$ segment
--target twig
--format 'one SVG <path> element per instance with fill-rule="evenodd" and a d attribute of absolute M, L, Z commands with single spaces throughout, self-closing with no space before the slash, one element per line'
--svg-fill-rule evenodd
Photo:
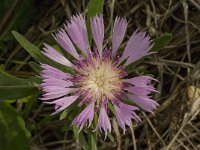
<path fill-rule="evenodd" d="M 200 5 L 196 2 L 193 0 L 189 0 L 196 8 L 200 10 Z"/>
<path fill-rule="evenodd" d="M 130 129 L 131 129 L 132 140 L 133 144 L 133 150 L 137 150 L 137 148 L 135 136 L 133 127 L 132 125 Z"/>
<path fill-rule="evenodd" d="M 117 150 L 121 150 L 121 138 L 119 130 L 118 125 L 115 118 L 113 118 L 112 122 L 114 131 L 116 135 L 117 145 Z"/>
<path fill-rule="evenodd" d="M 186 147 L 183 143 L 184 142 L 182 142 L 178 139 L 175 140 L 181 145 L 181 146 L 187 150 L 191 150 L 190 149 Z"/>
<path fill-rule="evenodd" d="M 182 4 L 184 9 L 185 25 L 186 39 L 187 50 L 188 58 L 189 63 L 191 63 L 191 59 L 190 48 L 190 39 L 189 35 L 188 22 L 188 3 L 187 5 L 186 0 L 185 0 L 181 2 L 183 3 Z"/>
<path fill-rule="evenodd" d="M 181 131 L 181 134 L 185 137 L 186 137 L 187 140 L 194 149 L 194 150 L 198 150 L 196 146 L 194 145 L 186 134 L 185 132 Z"/>
<path fill-rule="evenodd" d="M 13 14 L 16 9 L 18 4 L 19 4 L 20 1 L 19 0 L 15 0 L 12 5 L 8 12 L 7 12 L 5 16 L 0 24 L 0 36 L 4 31 L 4 26 L 6 26 L 6 23 L 9 23 L 9 18 L 10 20 L 12 16 L 13 18 Z"/>
<path fill-rule="evenodd" d="M 153 10 L 153 13 L 156 14 L 156 12 L 155 5 L 153 0 L 150 0 Z M 154 16 L 154 20 L 156 28 L 158 27 L 158 23 L 156 15 Z"/>
<path fill-rule="evenodd" d="M 145 113 L 143 111 L 143 114 L 147 120 L 147 121 L 152 129 L 160 140 L 163 145 L 165 146 L 166 145 L 159 133 L 157 131 L 154 127 L 153 125 Z"/>

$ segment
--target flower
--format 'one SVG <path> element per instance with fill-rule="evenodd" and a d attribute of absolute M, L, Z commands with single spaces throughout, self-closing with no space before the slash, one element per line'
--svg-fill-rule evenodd
<path fill-rule="evenodd" d="M 44 93 L 42 99 L 46 104 L 55 104 L 55 110 L 54 114 L 61 112 L 75 102 L 79 103 L 78 107 L 83 108 L 82 112 L 75 117 L 72 124 L 80 127 L 80 131 L 88 123 L 88 127 L 92 124 L 95 112 L 99 116 L 96 128 L 100 130 L 100 132 L 104 131 L 106 135 L 111 132 L 111 124 L 108 115 L 109 108 L 113 108 L 119 126 L 125 131 L 127 126 L 131 126 L 134 119 L 137 123 L 140 119 L 135 112 L 140 108 L 149 112 L 152 112 L 160 105 L 148 95 L 152 92 L 157 92 L 151 84 L 152 80 L 157 81 L 156 79 L 145 75 L 132 78 L 128 78 L 128 75 L 124 68 L 133 62 L 151 53 L 149 51 L 152 46 L 149 36 L 144 32 L 135 31 L 130 38 L 121 56 L 118 55 L 118 50 L 125 34 L 127 26 L 127 20 L 122 18 L 116 17 L 112 34 L 112 44 L 111 48 L 104 48 L 103 44 L 104 36 L 104 24 L 102 15 L 98 15 L 94 17 L 90 18 L 90 24 L 95 46 L 91 47 L 89 43 L 85 20 L 81 15 L 71 16 L 71 20 L 61 29 L 56 33 L 53 36 L 57 43 L 73 57 L 73 61 L 68 59 L 50 45 L 44 44 L 44 49 L 43 54 L 54 61 L 61 64 L 72 68 L 73 72 L 72 74 L 62 71 L 46 64 L 42 64 L 42 68 L 41 77 L 43 82 L 40 86 Z M 132 100 L 133 105 L 126 104 L 125 98 Z"/>

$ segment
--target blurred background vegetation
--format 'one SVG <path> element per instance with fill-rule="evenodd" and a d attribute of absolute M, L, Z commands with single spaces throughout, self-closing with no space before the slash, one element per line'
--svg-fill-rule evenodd
<path fill-rule="evenodd" d="M 161 106 L 157 110 L 154 115 L 143 112 L 139 114 L 142 119 L 142 123 L 135 125 L 124 134 L 117 126 L 115 119 L 112 119 L 113 130 L 106 140 L 99 134 L 94 137 L 90 137 L 86 131 L 80 134 L 70 126 L 70 122 L 66 114 L 59 119 L 59 115 L 49 116 L 53 111 L 53 107 L 41 103 L 38 99 L 40 96 L 40 92 L 34 85 L 40 82 L 36 75 L 39 69 L 31 56 L 17 43 L 10 31 L 16 31 L 20 33 L 42 50 L 43 43 L 55 43 L 50 34 L 56 31 L 73 15 L 77 13 L 88 13 L 88 8 L 89 0 L 1 0 L 0 7 L 0 111 L 0 150 L 54 150 L 89 149 L 97 149 L 105 150 L 109 149 L 126 150 L 130 149 L 139 150 L 180 150 L 184 149 L 189 150 L 200 150 L 200 118 L 199 114 L 200 106 L 200 43 L 200 0 L 109 0 L 104 2 L 103 9 L 103 13 L 106 30 L 106 43 L 110 42 L 111 36 L 111 31 L 114 19 L 117 16 L 126 17 L 129 21 L 128 30 L 123 47 L 133 32 L 138 28 L 142 31 L 147 31 L 157 44 L 153 51 L 157 52 L 144 60 L 138 65 L 128 69 L 135 74 L 152 74 L 160 81 L 156 88 L 161 93 L 153 95 Z"/>

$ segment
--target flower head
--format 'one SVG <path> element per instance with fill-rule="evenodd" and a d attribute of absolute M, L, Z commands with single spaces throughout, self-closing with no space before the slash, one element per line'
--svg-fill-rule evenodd
<path fill-rule="evenodd" d="M 46 103 L 55 105 L 55 111 L 53 114 L 59 113 L 76 101 L 80 104 L 76 107 L 82 107 L 83 109 L 81 113 L 74 119 L 73 124 L 79 126 L 81 130 L 88 123 L 88 127 L 92 124 L 95 112 L 98 116 L 97 128 L 102 132 L 103 130 L 107 136 L 107 132 L 111 132 L 111 124 L 108 115 L 109 103 L 113 107 L 118 124 L 124 131 L 126 130 L 125 126 L 132 126 L 132 120 L 140 121 L 140 118 L 136 115 L 135 111 L 139 109 L 137 106 L 144 110 L 151 112 L 160 105 L 149 97 L 150 92 L 157 92 L 151 84 L 151 80 L 157 80 L 149 76 L 139 76 L 132 78 L 128 78 L 128 75 L 124 68 L 131 63 L 149 54 L 149 51 L 152 46 L 149 36 L 144 32 L 135 31 L 130 38 L 123 52 L 122 56 L 118 56 L 117 53 L 126 31 L 127 23 L 126 19 L 117 17 L 115 20 L 112 36 L 112 48 L 103 48 L 104 30 L 103 15 L 95 16 L 90 19 L 92 35 L 96 46 L 90 47 L 88 39 L 85 21 L 81 15 L 77 15 L 72 17 L 70 21 L 66 24 L 64 29 L 62 29 L 53 35 L 55 39 L 61 46 L 65 50 L 74 57 L 74 60 L 69 60 L 51 46 L 46 44 L 43 53 L 45 55 L 54 61 L 72 68 L 73 74 L 67 73 L 46 64 L 42 64 L 43 71 L 42 69 L 41 75 L 43 82 L 40 86 L 44 92 L 43 96 L 41 99 Z M 134 106 L 126 104 L 124 100 L 126 97 L 133 101 Z M 80 51 L 76 51 L 78 47 Z"/>

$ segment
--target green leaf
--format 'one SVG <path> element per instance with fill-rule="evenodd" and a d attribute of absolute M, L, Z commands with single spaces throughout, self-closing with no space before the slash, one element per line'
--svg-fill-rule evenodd
<path fill-rule="evenodd" d="M 59 119 L 62 120 L 67 116 L 68 116 L 68 120 L 69 120 L 69 116 L 72 116 L 74 114 L 78 115 L 75 113 L 79 112 L 77 110 L 73 113 L 68 114 L 70 113 L 68 112 L 71 112 L 78 104 L 79 103 L 75 102 L 72 104 L 66 109 L 62 112 Z"/>
<path fill-rule="evenodd" d="M 26 102 L 25 105 L 24 109 L 23 110 L 23 116 L 24 118 L 28 118 L 32 110 L 34 110 L 34 105 L 35 107 L 36 103 L 38 100 L 39 93 L 37 93 L 35 94 L 22 99 L 22 101 Z"/>
<path fill-rule="evenodd" d="M 115 142 L 115 140 L 111 133 L 108 133 L 108 138 L 109 138 L 111 142 Z"/>
<path fill-rule="evenodd" d="M 88 7 L 87 18 L 89 21 L 89 18 L 95 16 L 97 14 L 103 13 L 103 10 L 104 0 L 91 0 L 89 3 Z"/>
<path fill-rule="evenodd" d="M 103 14 L 103 10 L 104 0 L 90 0 L 89 4 L 88 5 L 87 19 L 87 23 L 85 24 L 87 24 L 87 28 L 88 32 L 89 41 L 91 41 L 91 36 L 92 38 L 91 33 L 90 22 L 90 18 L 98 14 Z"/>
<path fill-rule="evenodd" d="M 89 150 L 97 150 L 97 139 L 96 132 L 92 132 L 91 129 L 87 129 L 90 131 L 88 131 L 89 141 Z"/>
<path fill-rule="evenodd" d="M 24 49 L 37 61 L 43 63 L 48 63 L 48 60 L 45 58 L 41 52 L 38 47 L 37 47 L 22 36 L 22 35 L 15 31 L 12 31 L 12 33 L 15 38 Z"/>
<path fill-rule="evenodd" d="M 30 66 L 33 70 L 34 71 L 37 73 L 41 72 L 42 69 L 40 65 L 32 61 L 30 62 L 29 63 Z"/>
<path fill-rule="evenodd" d="M 152 49 L 152 51 L 158 51 L 163 48 L 168 44 L 169 44 L 169 43 L 172 39 L 173 38 L 172 34 L 167 33 L 163 35 L 154 40 L 154 45 Z"/>
<path fill-rule="evenodd" d="M 30 76 L 32 77 L 24 78 L 23 79 L 23 80 L 31 83 L 37 84 L 41 84 L 42 83 L 42 79 L 40 77 L 36 76 Z"/>
<path fill-rule="evenodd" d="M 24 49 L 37 61 L 41 63 L 48 64 L 59 69 L 67 72 L 72 73 L 72 70 L 68 67 L 58 63 L 50 59 L 43 55 L 39 48 L 30 42 L 23 36 L 17 32 L 16 31 L 12 31 L 12 33 L 15 38 Z"/>
<path fill-rule="evenodd" d="M 26 80 L 15 77 L 6 73 L 1 70 L 0 71 L 0 100 L 11 99 L 18 99 L 26 97 L 35 93 L 39 90 L 38 89 L 35 84 L 34 86 L 33 83 L 26 81 Z"/>
<path fill-rule="evenodd" d="M 61 114 L 59 118 L 59 120 L 62 120 L 66 117 L 68 112 L 66 108 Z"/>
<path fill-rule="evenodd" d="M 0 102 L 0 148 L 3 150 L 14 150 L 12 149 L 21 150 L 29 150 L 30 148 L 30 132 L 26 129 L 24 121 L 17 111 L 16 113 L 14 108 L 8 104 L 4 102 Z"/>
<path fill-rule="evenodd" d="M 73 126 L 73 129 L 74 135 L 78 144 L 85 150 L 88 150 L 88 145 L 84 136 L 82 132 L 78 132 L 79 130 L 80 129 L 75 126 Z"/>
<path fill-rule="evenodd" d="M 115 110 L 112 104 L 110 103 L 108 103 L 108 106 L 112 113 L 115 114 Z"/>

